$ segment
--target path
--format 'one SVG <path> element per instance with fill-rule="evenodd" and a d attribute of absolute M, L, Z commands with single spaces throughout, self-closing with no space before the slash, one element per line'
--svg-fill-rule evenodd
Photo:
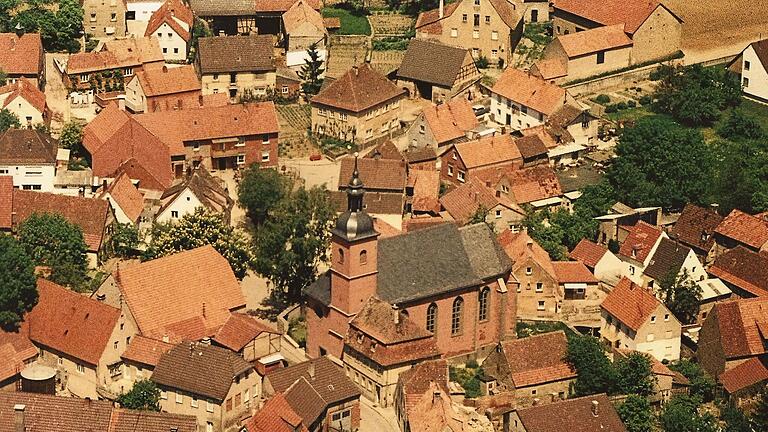
<path fill-rule="evenodd" d="M 374 403 L 366 398 L 361 396 L 360 400 L 361 414 L 361 418 L 359 432 L 400 432 L 394 408 L 390 408 L 374 407 Z"/>

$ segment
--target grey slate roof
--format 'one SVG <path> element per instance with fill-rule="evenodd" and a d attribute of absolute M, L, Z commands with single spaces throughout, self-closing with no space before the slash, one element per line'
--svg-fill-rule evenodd
<path fill-rule="evenodd" d="M 253 35 L 251 36 L 222 36 L 206 37 L 198 39 L 200 68 L 202 74 L 217 73 L 261 71 L 276 71 L 272 35 Z"/>
<path fill-rule="evenodd" d="M 649 266 L 645 269 L 644 274 L 658 281 L 667 277 L 670 273 L 674 273 L 675 277 L 679 272 L 687 256 L 691 250 L 690 248 L 667 238 L 663 238 L 660 243 L 651 259 Z"/>
<path fill-rule="evenodd" d="M 412 39 L 410 42 L 400 67 L 397 72 L 397 77 L 412 80 L 416 80 L 438 85 L 449 88 L 453 86 L 468 52 L 467 50 L 421 39 Z"/>

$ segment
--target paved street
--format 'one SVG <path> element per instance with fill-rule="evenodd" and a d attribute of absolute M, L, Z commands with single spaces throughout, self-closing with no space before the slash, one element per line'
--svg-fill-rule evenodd
<path fill-rule="evenodd" d="M 399 428 L 394 408 L 388 408 L 374 407 L 372 402 L 361 396 L 361 419 L 359 431 L 362 432 L 399 432 Z"/>

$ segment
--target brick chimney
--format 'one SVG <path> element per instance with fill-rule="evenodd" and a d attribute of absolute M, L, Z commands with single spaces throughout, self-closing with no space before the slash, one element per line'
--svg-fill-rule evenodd
<path fill-rule="evenodd" d="M 25 412 L 26 406 L 23 404 L 15 404 L 14 407 L 14 432 L 25 432 L 26 429 L 25 424 Z"/>
<path fill-rule="evenodd" d="M 400 314 L 399 309 L 397 305 L 392 305 L 393 312 L 394 318 L 394 322 L 396 325 L 399 324 L 400 320 Z"/>
<path fill-rule="evenodd" d="M 308 367 L 308 374 L 312 380 L 314 380 L 316 372 L 315 367 L 315 363 L 312 361 L 310 361 Z"/>

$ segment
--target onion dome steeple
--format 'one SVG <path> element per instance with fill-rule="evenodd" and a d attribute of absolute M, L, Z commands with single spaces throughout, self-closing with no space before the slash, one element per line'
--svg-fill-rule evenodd
<path fill-rule="evenodd" d="M 341 214 L 337 220 L 332 233 L 337 236 L 349 241 L 354 241 L 378 235 L 373 226 L 373 220 L 363 208 L 363 199 L 365 192 L 363 183 L 360 177 L 358 166 L 358 156 L 355 152 L 355 162 L 354 169 L 346 190 L 348 201 L 348 207 L 347 211 Z"/>

